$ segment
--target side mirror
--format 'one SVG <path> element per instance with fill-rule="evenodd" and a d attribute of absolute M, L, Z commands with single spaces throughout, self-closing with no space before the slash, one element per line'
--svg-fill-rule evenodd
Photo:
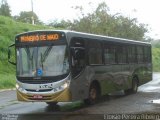
<path fill-rule="evenodd" d="M 10 58 L 11 54 L 11 50 L 9 48 L 8 50 L 8 61 Z"/>
<path fill-rule="evenodd" d="M 16 56 L 15 56 L 15 44 L 13 44 L 8 47 L 8 62 L 14 65 L 16 65 L 16 62 L 15 62 L 16 60 L 15 60 Z M 12 55 L 12 50 L 14 51 L 14 55 Z M 12 49 L 12 50 L 11 50 Z M 14 50 L 13 49 L 14 49 Z"/>

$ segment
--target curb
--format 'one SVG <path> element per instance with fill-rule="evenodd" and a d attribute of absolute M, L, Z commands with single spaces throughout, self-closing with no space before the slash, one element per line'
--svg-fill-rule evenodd
<path fill-rule="evenodd" d="M 13 88 L 9 89 L 1 89 L 0 92 L 11 91 L 16 90 L 16 88 Z"/>

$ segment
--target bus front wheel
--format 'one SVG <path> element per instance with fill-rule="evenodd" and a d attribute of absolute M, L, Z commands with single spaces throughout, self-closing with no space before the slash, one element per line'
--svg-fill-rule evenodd
<path fill-rule="evenodd" d="M 45 103 L 49 105 L 47 106 L 53 106 L 53 107 L 57 105 L 58 102 L 47 102 Z"/>
<path fill-rule="evenodd" d="M 96 103 L 100 95 L 100 91 L 98 85 L 94 84 L 91 84 L 89 91 L 89 97 L 88 98 L 84 100 L 84 103 L 88 105 L 91 105 Z"/>

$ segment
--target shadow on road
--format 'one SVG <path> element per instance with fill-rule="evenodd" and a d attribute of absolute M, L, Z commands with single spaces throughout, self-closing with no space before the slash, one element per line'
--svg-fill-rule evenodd
<path fill-rule="evenodd" d="M 46 106 L 44 103 L 44 108 L 42 107 L 39 109 L 32 110 L 32 106 L 30 109 L 31 109 L 31 112 L 26 114 L 19 114 L 17 120 L 70 120 L 74 119 L 79 120 L 86 120 L 90 119 L 95 120 L 99 120 L 99 119 L 103 120 L 104 114 L 92 114 L 87 110 L 94 110 L 100 106 L 104 106 L 104 105 L 108 106 L 107 102 L 108 103 L 112 102 L 111 101 L 123 98 L 130 96 L 130 95 L 125 96 L 123 92 L 120 93 L 112 94 L 101 97 L 101 99 L 94 105 L 85 105 L 83 101 L 72 102 L 66 103 L 59 103 L 55 106 Z M 40 103 L 39 105 L 41 105 Z"/>
<path fill-rule="evenodd" d="M 92 109 L 92 107 L 97 105 L 102 104 L 105 102 L 112 100 L 122 98 L 120 97 L 125 97 L 125 95 L 107 95 L 107 96 L 100 97 L 102 98 L 94 105 L 86 105 L 81 101 L 74 102 L 70 103 L 63 104 L 59 104 L 53 107 L 54 106 L 46 106 L 45 111 L 44 113 L 36 113 L 24 114 L 18 115 L 18 120 L 50 120 L 55 120 L 53 119 L 60 120 L 71 120 L 76 118 L 76 120 L 86 120 L 90 119 L 95 120 L 104 119 L 104 115 L 100 114 L 94 115 L 96 114 L 90 114 L 84 109 L 87 108 L 87 109 L 90 108 Z"/>
<path fill-rule="evenodd" d="M 63 113 L 67 112 L 68 113 L 77 113 L 77 111 L 78 111 L 85 108 L 93 107 L 94 105 L 87 105 L 82 101 L 78 101 L 76 102 L 72 102 L 63 104 L 59 104 L 55 106 L 49 106 L 49 105 L 45 108 L 45 112 L 50 113 L 56 113 L 58 112 Z M 116 99 L 127 96 L 123 94 L 115 94 L 113 95 L 108 95 L 102 96 L 99 100 L 95 105 L 101 104 L 102 103 L 103 105 L 103 103 L 111 100 Z M 87 114 L 85 110 L 84 114 Z"/>

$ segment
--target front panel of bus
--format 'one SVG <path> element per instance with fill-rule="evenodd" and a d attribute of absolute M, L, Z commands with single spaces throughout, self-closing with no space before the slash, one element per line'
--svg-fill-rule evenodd
<path fill-rule="evenodd" d="M 46 102 L 59 101 L 69 101 L 70 99 L 69 85 L 70 81 L 69 70 L 69 63 L 68 58 L 69 60 L 68 47 L 65 34 L 65 33 L 61 32 L 49 31 L 37 31 L 33 32 L 30 32 L 22 34 L 16 36 L 16 41 L 17 65 L 17 74 L 16 72 L 17 80 L 16 88 L 17 90 L 17 97 L 19 101 L 42 101 Z"/>

